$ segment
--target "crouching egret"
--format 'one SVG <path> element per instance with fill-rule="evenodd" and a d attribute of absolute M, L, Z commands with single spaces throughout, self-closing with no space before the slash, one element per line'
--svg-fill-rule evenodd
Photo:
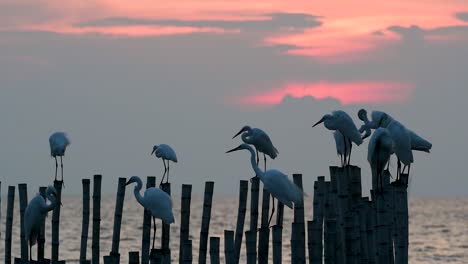
<path fill-rule="evenodd" d="M 155 145 L 152 150 L 151 155 L 154 153 L 157 158 L 161 158 L 163 162 L 164 166 L 164 171 L 163 176 L 161 180 L 160 185 L 162 184 L 165 176 L 167 175 L 167 179 L 166 183 L 168 183 L 169 179 L 169 168 L 170 170 L 169 163 L 171 161 L 175 163 L 177 163 L 178 162 L 176 154 L 174 150 L 168 145 L 164 144 L 159 144 L 161 145 Z M 167 162 L 167 167 L 166 164 L 166 160 Z"/>
<path fill-rule="evenodd" d="M 264 168 L 266 171 L 266 155 L 268 155 L 271 159 L 275 159 L 279 153 L 277 149 L 274 146 L 270 138 L 267 133 L 262 130 L 258 128 L 252 128 L 249 126 L 244 126 L 233 138 L 234 140 L 238 135 L 242 134 L 241 138 L 244 143 L 253 145 L 256 150 L 256 159 L 258 165 L 259 161 L 259 157 L 258 152 L 263 153 L 264 161 Z"/>
<path fill-rule="evenodd" d="M 57 176 L 58 164 L 57 157 L 60 157 L 61 167 L 61 171 L 62 183 L 63 181 L 63 162 L 62 158 L 65 154 L 66 149 L 67 147 L 70 143 L 70 141 L 66 133 L 62 132 L 54 132 L 49 138 L 49 142 L 50 146 L 51 156 L 55 158 L 55 180 L 57 180 Z"/>
<path fill-rule="evenodd" d="M 152 187 L 147 189 L 142 197 L 140 193 L 143 185 L 141 179 L 137 176 L 133 176 L 127 181 L 126 185 L 128 185 L 135 182 L 134 195 L 136 199 L 145 209 L 149 210 L 152 216 L 153 220 L 153 240 L 152 247 L 154 250 L 156 228 L 156 224 L 155 219 L 161 219 L 163 223 L 167 224 L 171 224 L 175 222 L 174 217 L 172 210 L 172 201 L 170 196 L 166 193 L 160 189 Z"/>
<path fill-rule="evenodd" d="M 330 130 L 339 131 L 343 136 L 344 142 L 348 142 L 344 145 L 345 149 L 344 153 L 350 153 L 347 160 L 345 155 L 344 164 L 349 166 L 351 156 L 352 146 L 351 141 L 358 145 L 362 144 L 362 139 L 360 134 L 356 126 L 351 118 L 346 112 L 339 110 L 331 112 L 333 114 L 327 114 L 323 116 L 321 120 L 312 126 L 314 127 L 323 122 L 325 127 Z M 345 148 L 348 143 L 350 148 L 349 151 Z"/>
<path fill-rule="evenodd" d="M 372 184 L 373 188 L 377 190 L 379 186 L 381 191 L 383 189 L 383 174 L 386 165 L 389 161 L 390 157 L 393 152 L 393 141 L 388 130 L 385 128 L 378 128 L 372 135 L 369 141 L 368 148 L 368 155 L 367 159 L 369 163 L 371 168 L 372 178 Z"/>
<path fill-rule="evenodd" d="M 48 212 L 54 209 L 57 205 L 57 194 L 56 189 L 52 186 L 48 186 L 46 192 L 46 196 L 50 203 L 51 204 L 47 204 L 45 198 L 39 194 L 38 194 L 30 201 L 25 210 L 24 221 L 25 235 L 25 239 L 29 244 L 30 255 L 30 260 L 32 263 L 32 246 L 35 245 L 39 236 L 41 226 L 43 225 Z"/>
<path fill-rule="evenodd" d="M 274 200 L 275 198 L 287 206 L 292 209 L 293 205 L 303 200 L 303 193 L 298 186 L 297 186 L 289 179 L 287 175 L 277 170 L 271 169 L 267 171 L 261 171 L 256 162 L 254 149 L 250 145 L 246 144 L 242 144 L 237 147 L 226 152 L 227 153 L 242 150 L 248 150 L 251 155 L 251 163 L 252 167 L 256 174 L 264 184 L 265 189 L 269 191 L 272 196 L 273 203 L 273 207 L 272 212 L 269 218 L 268 225 L 270 225 L 271 220 L 275 210 Z"/>

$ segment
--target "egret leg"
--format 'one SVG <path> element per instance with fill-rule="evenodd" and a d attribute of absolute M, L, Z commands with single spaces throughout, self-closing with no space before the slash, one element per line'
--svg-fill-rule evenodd
<path fill-rule="evenodd" d="M 264 158 L 264 170 L 266 173 L 266 156 L 267 155 L 263 154 Z"/>
<path fill-rule="evenodd" d="M 166 164 L 164 159 L 162 159 L 164 166 L 164 172 L 161 180 L 160 185 L 162 185 L 164 179 L 167 172 L 167 169 Z"/>
<path fill-rule="evenodd" d="M 259 163 L 259 154 L 257 148 L 256 150 L 256 158 L 257 166 Z"/>
<path fill-rule="evenodd" d="M 32 244 L 33 243 L 29 242 L 29 249 L 30 255 L 29 253 L 30 263 L 32 263 Z"/>
<path fill-rule="evenodd" d="M 408 167 L 408 173 L 407 173 L 409 176 L 410 172 L 411 164 L 409 164 Z"/>
<path fill-rule="evenodd" d="M 352 148 L 352 144 L 351 140 L 348 140 L 350 147 L 348 159 L 348 165 L 350 165 L 351 154 Z"/>
<path fill-rule="evenodd" d="M 347 149 L 346 144 L 347 140 L 345 136 L 343 134 L 344 149 L 344 164 L 346 164 L 347 154 Z M 344 165 L 341 166 L 344 167 Z"/>
<path fill-rule="evenodd" d="M 56 164 L 55 169 L 55 182 L 57 180 L 57 176 L 58 166 L 58 162 L 56 156 L 54 157 L 55 159 L 55 166 Z"/>
<path fill-rule="evenodd" d="M 60 156 L 61 166 L 61 173 L 62 185 L 64 185 L 63 182 L 64 184 L 63 175 L 63 163 L 62 156 Z"/>
<path fill-rule="evenodd" d="M 343 155 L 342 154 L 338 155 L 340 156 L 341 166 L 343 167 L 344 166 Z"/>
<path fill-rule="evenodd" d="M 271 195 L 273 205 L 271 214 L 269 218 L 268 225 L 268 227 L 270 227 L 270 223 L 272 219 L 273 215 L 275 211 L 275 205 L 274 200 L 276 199 L 272 196 Z"/>
<path fill-rule="evenodd" d="M 399 157 L 397 160 L 398 163 L 397 168 L 397 181 L 400 177 L 399 176 L 401 172 L 401 163 Z"/>
<path fill-rule="evenodd" d="M 167 169 L 168 167 L 167 171 L 166 182 L 167 184 L 169 180 L 169 175 L 170 167 L 169 166 L 170 162 L 171 161 L 167 160 Z"/>
<path fill-rule="evenodd" d="M 155 247 L 155 242 L 156 230 L 156 226 L 155 217 L 153 217 L 153 234 L 152 249 L 156 248 Z"/>

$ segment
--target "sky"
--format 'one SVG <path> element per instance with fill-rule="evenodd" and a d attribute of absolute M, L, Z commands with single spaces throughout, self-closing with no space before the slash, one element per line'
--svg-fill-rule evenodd
<path fill-rule="evenodd" d="M 325 114 L 338 109 L 346 110 L 358 125 L 357 111 L 361 108 L 386 111 L 406 126 L 433 143 L 432 154 L 416 153 L 410 181 L 410 196 L 468 196 L 468 178 L 466 174 L 468 128 L 465 105 L 468 94 L 468 3 L 464 0 L 387 1 L 365 0 L 346 1 L 330 0 L 299 1 L 185 1 L 114 1 L 0 0 L 0 162 L 2 187 L 26 182 L 31 190 L 52 183 L 55 164 L 49 153 L 48 136 L 55 131 L 66 131 L 72 140 L 64 160 L 66 192 L 73 195 L 81 192 L 81 179 L 103 173 L 103 193 L 115 193 L 118 177 L 162 175 L 163 164 L 150 155 L 153 144 L 170 144 L 177 151 L 179 163 L 172 166 L 170 178 L 176 192 L 182 183 L 193 184 L 194 193 L 203 193 L 204 181 L 215 180 L 215 194 L 236 195 L 239 181 L 253 176 L 247 152 L 223 154 L 240 143 L 240 139 L 230 139 L 245 125 L 262 128 L 269 134 L 280 153 L 268 166 L 289 174 L 302 172 L 306 191 L 313 193 L 313 181 L 320 175 L 328 175 L 328 166 L 338 165 L 332 133 L 323 127 L 310 127 Z M 367 146 L 354 147 L 352 163 L 361 166 L 366 196 L 370 185 L 370 169 L 366 160 Z"/>

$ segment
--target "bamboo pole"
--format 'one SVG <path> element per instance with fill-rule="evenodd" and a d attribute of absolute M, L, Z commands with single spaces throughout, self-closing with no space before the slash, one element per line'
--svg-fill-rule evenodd
<path fill-rule="evenodd" d="M 161 264 L 163 260 L 162 250 L 160 249 L 152 249 L 150 255 L 150 264 Z"/>
<path fill-rule="evenodd" d="M 100 228 L 101 214 L 100 210 L 101 206 L 101 187 L 102 175 L 94 175 L 93 182 L 93 215 L 92 238 L 92 264 L 99 264 L 100 258 Z"/>
<path fill-rule="evenodd" d="M 199 255 L 199 264 L 205 264 L 206 262 L 207 247 L 209 232 L 210 219 L 211 215 L 212 202 L 214 183 L 215 182 L 209 181 L 205 183 L 204 201 L 203 206 L 202 222 L 200 234 Z"/>
<path fill-rule="evenodd" d="M 259 231 L 258 257 L 258 262 L 259 264 L 268 263 L 269 235 L 269 225 L 268 227 L 269 213 L 270 193 L 264 188 L 263 187 L 262 202 L 262 208 L 261 227 Z"/>
<path fill-rule="evenodd" d="M 28 254 L 28 239 L 27 241 L 25 237 L 24 220 L 24 214 L 28 203 L 27 192 L 27 185 L 25 184 L 18 184 L 19 195 L 20 209 L 20 218 L 21 228 L 20 232 L 21 244 L 21 263 L 25 263 L 29 261 Z"/>
<path fill-rule="evenodd" d="M 367 204 L 369 200 L 368 197 L 363 197 L 360 204 L 358 209 L 360 240 L 360 246 L 361 258 L 360 262 L 363 263 L 368 263 L 369 261 L 369 256 L 367 229 L 367 212 L 368 214 L 367 208 Z"/>
<path fill-rule="evenodd" d="M 322 263 L 322 259 L 323 245 L 322 243 L 323 239 L 323 233 L 324 213 L 324 209 L 326 201 L 325 192 L 325 177 L 320 175 L 314 183 L 313 211 L 313 220 L 314 222 L 312 226 L 308 227 L 308 230 L 314 229 L 314 232 L 309 234 L 309 245 L 313 245 L 314 249 L 309 248 L 309 260 L 314 259 L 314 263 Z M 312 239 L 314 243 L 310 243 Z M 314 253 L 313 257 L 310 253 Z M 317 231 L 320 230 L 320 232 Z"/>
<path fill-rule="evenodd" d="M 242 180 L 240 181 L 239 196 L 239 202 L 237 220 L 234 245 L 235 243 L 234 253 L 235 263 L 239 262 L 240 253 L 242 244 L 242 240 L 244 229 L 245 218 L 247 202 L 248 188 L 248 181 Z"/>
<path fill-rule="evenodd" d="M 192 240 L 188 240 L 188 239 L 184 241 L 183 250 L 183 263 L 186 264 L 191 264 L 193 259 L 192 254 Z"/>
<path fill-rule="evenodd" d="M 44 249 L 45 243 L 45 221 L 41 223 L 41 225 L 38 236 L 37 243 L 37 259 L 39 262 L 44 260 L 44 255 L 45 247 Z M 40 188 L 39 186 L 39 194 L 43 197 L 45 201 L 47 201 L 46 192 L 46 187 L 41 186 Z"/>
<path fill-rule="evenodd" d="M 297 245 L 292 248 L 292 254 L 297 254 L 297 259 L 296 257 L 297 262 L 292 263 L 306 263 L 306 249 L 305 245 L 306 241 L 305 236 L 305 232 L 304 209 L 303 198 L 300 202 L 294 204 L 294 220 L 293 224 L 296 224 L 296 228 L 292 229 L 298 233 L 296 233 Z M 293 178 L 294 184 L 299 187 L 302 192 L 303 188 L 302 179 L 302 174 L 293 174 Z"/>
<path fill-rule="evenodd" d="M 251 194 L 250 217 L 250 229 L 249 229 L 251 237 L 250 245 L 254 245 L 250 249 L 251 255 L 255 255 L 253 264 L 254 263 L 256 263 L 257 259 L 256 260 L 257 250 L 257 237 L 258 217 L 259 195 L 259 178 L 254 176 L 251 180 Z"/>
<path fill-rule="evenodd" d="M 181 211 L 180 231 L 179 254 L 179 264 L 183 264 L 183 246 L 185 241 L 189 239 L 190 219 L 190 207 L 191 199 L 192 185 L 182 184 Z"/>
<path fill-rule="evenodd" d="M 234 251 L 234 231 L 226 230 L 225 229 L 224 233 L 225 259 L 226 264 L 233 264 L 235 260 Z"/>
<path fill-rule="evenodd" d="M 11 256 L 12 236 L 13 216 L 14 208 L 15 190 L 15 186 L 8 186 L 7 201 L 6 223 L 5 232 L 5 264 L 11 264 Z"/>
<path fill-rule="evenodd" d="M 116 264 L 120 263 L 120 255 L 119 251 L 120 235 L 122 218 L 123 212 L 122 214 L 124 204 L 125 192 L 126 182 L 126 178 L 118 178 L 118 185 L 116 198 L 116 202 L 114 216 L 113 234 L 112 239 L 112 243 L 110 255 L 111 261 Z"/>
<path fill-rule="evenodd" d="M 320 223 L 319 220 L 313 220 L 307 222 L 308 238 L 308 245 L 309 263 L 322 263 L 322 241 L 317 238 L 321 237 L 323 224 Z"/>
<path fill-rule="evenodd" d="M 133 252 L 129 252 L 129 264 L 139 264 L 139 258 L 140 260 L 139 253 L 138 251 L 131 251 Z"/>
<path fill-rule="evenodd" d="M 324 260 L 325 264 L 332 264 L 337 263 L 336 252 L 336 228 L 336 219 L 334 218 L 329 218 L 325 220 L 324 238 L 325 236 Z"/>
<path fill-rule="evenodd" d="M 397 235 L 395 239 L 395 263 L 408 263 L 408 247 L 409 243 L 408 239 L 409 235 L 408 222 L 408 201 L 407 194 L 408 174 L 400 174 L 400 182 L 394 182 L 395 200 L 395 208 L 396 230 Z"/>
<path fill-rule="evenodd" d="M 340 167 L 330 167 L 330 173 L 332 184 L 332 188 L 334 193 L 336 189 L 336 212 L 337 234 L 336 247 L 337 263 L 339 264 L 346 263 L 346 242 L 345 226 L 344 215 L 347 209 L 347 203 L 348 195 L 345 175 L 344 174 L 344 169 Z"/>
<path fill-rule="evenodd" d="M 143 223 L 142 234 L 141 264 L 148 264 L 149 262 L 150 253 L 151 233 L 151 229 L 152 219 L 150 211 L 146 209 L 144 209 Z M 147 178 L 146 189 L 150 188 L 155 187 L 156 183 L 156 177 L 152 176 L 148 176 Z"/>
<path fill-rule="evenodd" d="M 273 248 L 272 253 L 273 251 L 273 262 L 274 264 L 278 264 L 282 263 L 282 226 L 281 226 L 277 224 L 272 227 L 272 232 Z"/>
<path fill-rule="evenodd" d="M 246 250 L 247 264 L 252 264 L 256 263 L 256 231 L 252 231 L 250 230 L 245 232 L 246 242 Z"/>
<path fill-rule="evenodd" d="M 84 264 L 88 261 L 86 261 L 87 249 L 87 244 L 89 228 L 89 224 L 90 204 L 90 180 L 88 179 L 83 179 L 82 181 L 83 195 L 82 218 L 82 231 L 81 235 L 80 254 L 79 261 L 80 259 L 80 264 Z"/>
<path fill-rule="evenodd" d="M 218 237 L 210 237 L 210 263 L 213 264 L 219 264 L 220 262 L 219 250 L 220 242 L 220 238 Z"/>
<path fill-rule="evenodd" d="M 168 224 L 163 223 L 162 226 L 161 248 L 162 252 L 162 263 L 166 264 L 171 263 L 171 259 L 170 240 L 170 225 Z M 170 197 L 171 195 L 171 187 L 170 183 L 163 183 L 161 187 L 163 191 L 167 193 Z"/>
<path fill-rule="evenodd" d="M 389 253 L 389 236 L 388 219 L 388 215 L 385 204 L 385 196 L 388 196 L 384 193 L 388 192 L 387 186 L 384 186 L 381 194 L 376 194 L 375 197 L 377 218 L 376 219 L 376 231 L 377 253 L 377 263 L 382 264 L 386 264 L 390 263 L 389 258 L 390 258 Z"/>
<path fill-rule="evenodd" d="M 61 205 L 60 207 L 61 201 L 61 194 L 63 183 L 63 181 L 54 180 L 54 186 L 57 192 L 57 204 L 59 204 L 59 206 L 55 206 L 53 210 L 52 219 L 52 243 L 51 262 L 54 263 L 58 263 L 59 259 L 59 255 L 60 237 L 59 233 L 60 231 L 60 219 Z"/>

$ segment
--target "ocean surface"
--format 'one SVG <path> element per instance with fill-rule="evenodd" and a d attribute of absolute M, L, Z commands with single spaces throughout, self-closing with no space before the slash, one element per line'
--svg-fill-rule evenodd
<path fill-rule="evenodd" d="M 409 249 L 410 263 L 468 263 L 468 198 L 437 199 L 433 198 L 410 198 L 410 245 Z M 80 196 L 67 196 L 62 198 L 63 205 L 61 213 L 60 246 L 60 259 L 65 260 L 69 263 L 78 263 L 80 244 L 82 216 L 81 212 L 82 202 Z M 120 243 L 121 263 L 128 263 L 128 251 L 140 251 L 143 208 L 135 200 L 132 192 L 128 192 L 125 200 Z M 223 261 L 223 236 L 224 230 L 235 230 L 238 203 L 237 198 L 220 197 L 215 194 L 214 198 L 210 228 L 210 236 L 217 236 L 221 237 L 220 253 Z M 101 257 L 109 254 L 111 245 L 115 196 L 104 196 L 102 202 L 101 219 Z M 190 234 L 193 241 L 193 255 L 194 263 L 198 260 L 199 236 L 201 223 L 202 205 L 201 197 L 194 196 L 192 200 Z M 171 226 L 171 245 L 173 261 L 178 260 L 178 235 L 180 218 L 180 195 L 174 195 L 174 208 L 176 216 L 176 223 Z M 283 251 L 284 263 L 290 263 L 290 247 L 289 243 L 292 218 L 292 210 L 285 208 L 285 217 L 283 236 Z M 18 198 L 15 203 L 12 256 L 20 256 L 19 211 Z M 6 197 L 2 197 L 2 212 L 0 248 L 0 262 L 4 260 L 4 240 Z M 46 223 L 46 257 L 50 257 L 51 245 L 51 215 L 50 213 Z M 308 198 L 305 203 L 306 213 L 306 220 L 312 218 L 312 199 Z M 91 259 L 91 233 L 92 219 L 90 219 L 90 228 L 88 244 L 88 259 Z M 157 221 L 157 247 L 160 238 L 161 224 Z M 245 262 L 245 241 L 243 241 L 241 262 Z M 246 227 L 248 227 L 249 219 L 247 211 Z M 36 255 L 34 246 L 33 251 L 34 259 Z"/>

